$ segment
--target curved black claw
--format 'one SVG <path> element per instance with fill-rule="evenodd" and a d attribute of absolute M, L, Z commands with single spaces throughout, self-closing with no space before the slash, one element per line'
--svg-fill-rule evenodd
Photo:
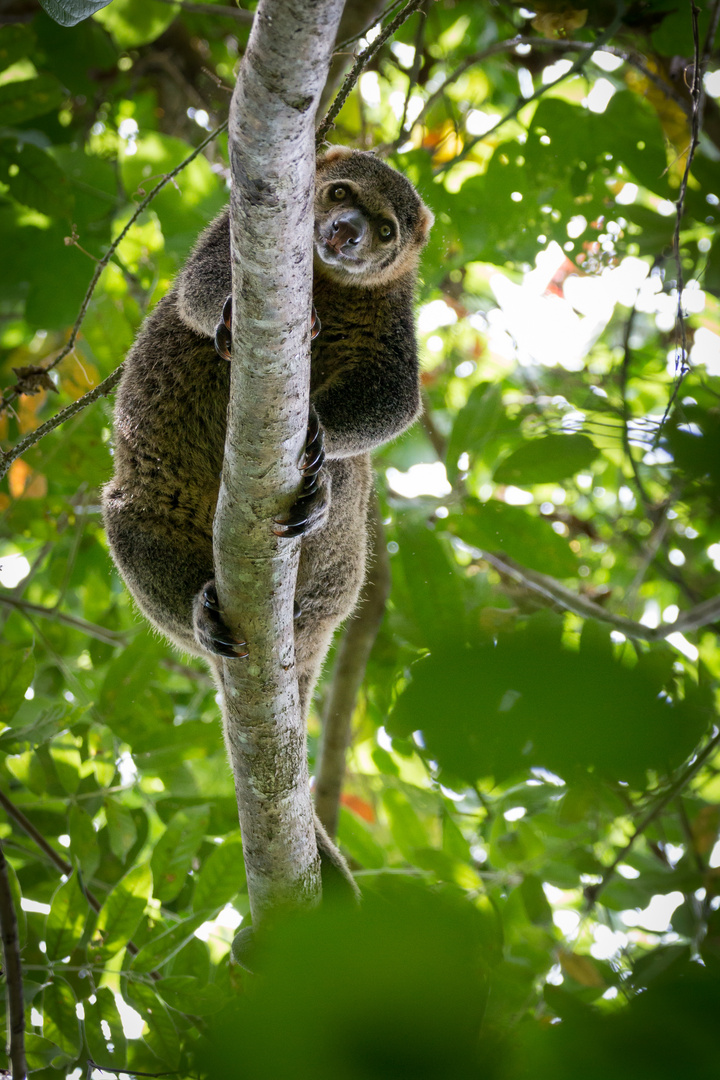
<path fill-rule="evenodd" d="M 321 472 L 325 457 L 324 442 L 324 433 L 315 409 L 311 405 L 309 416 L 305 450 L 298 466 L 303 478 L 303 484 L 298 497 L 285 518 L 275 520 L 273 531 L 277 536 L 288 538 L 300 535 L 321 522 L 327 512 L 328 496 L 326 483 L 321 480 Z"/>
<path fill-rule="evenodd" d="M 247 645 L 246 641 L 237 638 L 224 622 L 215 584 L 208 584 L 203 591 L 202 598 L 202 604 L 205 614 L 207 626 L 206 640 L 211 651 L 230 658 L 244 658 L 248 656 Z"/>
<path fill-rule="evenodd" d="M 232 338 L 231 334 L 232 312 L 232 297 L 228 295 L 223 308 L 222 319 L 217 325 L 215 333 L 215 348 L 218 355 L 226 361 L 230 361 L 231 357 L 231 348 Z"/>
<path fill-rule="evenodd" d="M 302 609 L 300 605 L 297 601 L 294 601 L 293 617 L 296 621 L 302 614 Z"/>
<path fill-rule="evenodd" d="M 305 449 L 299 467 L 304 479 L 308 480 L 318 474 L 323 465 L 325 456 L 324 443 L 324 433 L 314 407 L 311 404 L 309 418 Z"/>
<path fill-rule="evenodd" d="M 322 325 L 313 302 L 311 313 L 311 341 L 316 339 L 322 329 Z"/>

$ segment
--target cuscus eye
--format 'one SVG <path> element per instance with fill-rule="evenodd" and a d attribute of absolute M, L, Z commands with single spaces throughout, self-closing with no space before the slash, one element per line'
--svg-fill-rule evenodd
<path fill-rule="evenodd" d="M 345 198 L 347 194 L 347 190 L 344 186 L 340 185 L 336 185 L 331 189 L 330 196 L 332 200 L 337 202 L 341 201 Z"/>
<path fill-rule="evenodd" d="M 388 241 L 392 238 L 394 234 L 394 230 L 391 224 L 386 222 L 380 226 L 379 231 L 379 236 L 382 241 Z"/>

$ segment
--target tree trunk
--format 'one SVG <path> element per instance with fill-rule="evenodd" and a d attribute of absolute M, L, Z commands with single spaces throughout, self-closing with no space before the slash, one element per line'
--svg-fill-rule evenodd
<path fill-rule="evenodd" d="M 294 669 L 293 604 L 300 540 L 274 537 L 271 523 L 290 507 L 299 488 L 298 463 L 304 444 L 308 416 L 314 176 L 315 170 L 314 119 L 342 9 L 342 0 L 260 0 L 230 108 L 229 144 L 232 176 L 231 239 L 233 278 L 233 343 L 227 441 L 214 533 L 215 563 L 220 602 L 229 624 L 241 630 L 249 644 L 249 659 L 224 661 L 226 736 L 234 775 L 253 922 L 258 923 L 274 906 L 315 904 L 321 892 L 306 760 L 306 740 Z"/>

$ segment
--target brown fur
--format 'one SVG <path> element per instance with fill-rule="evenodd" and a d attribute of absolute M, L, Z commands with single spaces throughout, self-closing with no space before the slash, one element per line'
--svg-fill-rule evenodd
<path fill-rule="evenodd" d="M 367 505 L 371 482 L 370 451 L 408 427 L 419 410 L 418 369 L 412 309 L 418 258 L 433 218 L 407 180 L 370 154 L 335 147 L 318 161 L 315 207 L 316 224 L 314 302 L 323 328 L 312 348 L 311 398 L 325 432 L 326 461 L 323 472 L 331 503 L 319 527 L 303 536 L 296 597 L 302 613 L 296 621 L 296 656 L 303 709 L 307 710 L 312 689 L 335 628 L 353 610 L 364 576 L 367 539 Z M 115 415 L 115 475 L 104 491 L 104 518 L 113 558 L 143 614 L 180 649 L 208 659 L 220 684 L 223 664 L 201 644 L 202 590 L 213 579 L 212 528 L 224 448 L 230 367 L 215 354 L 212 337 L 231 287 L 228 214 L 224 212 L 204 232 L 174 287 L 147 319 L 129 355 L 117 396 Z M 329 253 L 323 237 L 339 207 L 330 194 L 342 184 L 349 193 L 339 208 L 358 210 L 368 226 L 354 274 Z M 391 242 L 381 243 L 376 229 L 385 220 L 395 231 Z"/>

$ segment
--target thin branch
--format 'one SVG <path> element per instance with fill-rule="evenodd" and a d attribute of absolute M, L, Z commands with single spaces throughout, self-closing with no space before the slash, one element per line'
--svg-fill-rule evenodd
<path fill-rule="evenodd" d="M 254 13 L 241 8 L 209 3 L 196 3 L 189 0 L 153 0 L 153 2 L 162 3 L 177 7 L 187 12 L 215 16 L 232 18 L 247 25 L 251 25 L 254 17 Z"/>
<path fill-rule="evenodd" d="M 369 31 L 379 24 L 383 22 L 395 9 L 402 4 L 403 0 L 392 0 L 377 18 L 373 19 L 365 28 L 340 42 L 335 45 L 335 53 L 345 50 L 352 44 L 364 37 L 366 37 Z M 347 13 L 347 4 L 344 15 Z M 342 24 L 340 29 L 342 30 Z"/>
<path fill-rule="evenodd" d="M 657 431 L 654 446 L 658 443 L 664 426 L 677 399 L 680 389 L 689 370 L 689 363 L 685 317 L 683 306 L 684 278 L 680 245 L 680 233 L 685 211 L 685 198 L 694 156 L 699 140 L 699 128 L 703 99 L 703 85 L 698 22 L 699 10 L 695 0 L 691 0 L 691 10 L 694 51 L 692 78 L 690 92 L 692 105 L 690 138 L 685 167 L 676 204 L 676 217 L 673 241 L 673 251 L 676 264 L 677 278 L 677 303 L 676 322 L 680 335 L 679 355 L 675 359 L 675 384 Z M 720 11 L 716 4 L 715 16 Z"/>
<path fill-rule="evenodd" d="M 404 132 L 410 99 L 414 88 L 417 84 L 422 66 L 424 41 L 427 22 L 427 3 L 420 7 L 420 13 L 414 41 L 414 54 L 412 68 L 409 74 L 408 85 L 403 105 L 402 114 L 396 139 L 392 146 L 396 147 L 400 145 L 404 137 Z"/>
<path fill-rule="evenodd" d="M 672 623 L 649 627 L 623 616 L 609 612 L 600 605 L 569 590 L 554 578 L 520 565 L 506 555 L 487 552 L 479 548 L 482 559 L 520 584 L 571 612 L 585 618 L 593 618 L 611 625 L 628 637 L 653 642 L 664 640 L 673 633 L 691 631 L 710 624 L 720 617 L 720 597 L 714 597 L 697 605 L 682 614 Z"/>
<path fill-rule="evenodd" d="M 600 36 L 597 41 L 586 47 L 583 53 L 572 65 L 569 69 L 552 82 L 540 86 L 527 98 L 519 98 L 514 106 L 490 128 L 481 135 L 475 137 L 465 144 L 460 153 L 436 169 L 434 175 L 439 175 L 466 158 L 476 144 L 486 139 L 506 123 L 515 118 L 524 107 L 543 96 L 549 90 L 557 86 L 562 82 L 581 72 L 587 63 L 593 51 L 601 48 L 615 33 L 621 24 L 625 9 L 623 4 L 619 4 L 617 10 L 615 19 Z"/>
<path fill-rule="evenodd" d="M 385 43 L 414 12 L 423 4 L 426 0 L 410 0 L 407 4 L 372 43 L 358 55 L 354 63 L 334 101 L 318 128 L 316 135 L 316 147 L 321 146 L 351 91 L 354 87 L 365 65 L 371 61 Z"/>
<path fill-rule="evenodd" d="M 17 916 L 15 909 L 4 852 L 0 842 L 0 928 L 2 932 L 2 941 L 6 982 L 7 987 L 9 1040 L 8 1056 L 10 1060 L 12 1080 L 25 1080 L 27 1073 L 24 1034 L 25 1027 L 24 1014 L 22 971 Z"/>
<path fill-rule="evenodd" d="M 620 388 L 622 407 L 622 419 L 623 423 L 622 436 L 624 450 L 632 471 L 637 489 L 646 512 L 648 515 L 653 505 L 647 493 L 640 473 L 638 464 L 632 452 L 629 435 L 630 410 L 627 395 L 627 388 L 632 358 L 632 350 L 630 344 L 630 340 L 636 313 L 636 303 L 633 303 L 628 317 L 626 321 L 623 336 L 623 358 L 620 373 Z"/>
<path fill-rule="evenodd" d="M 127 643 L 126 635 L 92 623 L 80 617 L 74 616 L 60 611 L 55 608 L 48 608 L 5 594 L 0 594 L 0 603 L 18 610 L 69 626 L 91 637 L 110 645 L 122 645 Z"/>
<path fill-rule="evenodd" d="M 586 888 L 585 893 L 588 911 L 592 909 L 600 894 L 612 878 L 619 864 L 623 862 L 637 840 L 657 818 L 670 802 L 677 798 L 711 755 L 720 745 L 720 732 L 718 732 L 681 775 L 653 804 L 651 808 L 644 816 L 627 842 L 604 873 L 601 882 Z"/>
<path fill-rule="evenodd" d="M 338 649 L 331 687 L 324 714 L 321 749 L 316 781 L 315 807 L 317 815 L 331 839 L 337 831 L 339 804 L 345 769 L 345 755 L 350 742 L 352 720 L 359 690 L 363 680 L 368 660 L 383 618 L 391 584 L 389 563 L 384 532 L 376 495 L 373 494 L 369 514 L 373 542 L 370 566 L 356 610 L 346 627 Z"/>
<path fill-rule="evenodd" d="M 134 224 L 159 192 L 197 157 L 207 145 L 227 128 L 227 120 L 210 133 L 191 154 L 172 170 L 163 176 L 148 195 L 141 201 L 122 230 L 99 261 L 83 300 L 77 317 L 67 342 L 44 371 L 51 371 L 74 349 L 92 297 L 102 274 L 120 244 Z M 2 452 L 2 464 L 0 468 L 0 480 L 4 477 L 11 463 L 46 434 L 100 397 L 110 392 L 119 380 L 122 366 L 96 387 L 34 431 L 30 433 L 8 452 Z M 12 403 L 19 395 L 13 390 L 0 402 L 0 412 Z"/>

